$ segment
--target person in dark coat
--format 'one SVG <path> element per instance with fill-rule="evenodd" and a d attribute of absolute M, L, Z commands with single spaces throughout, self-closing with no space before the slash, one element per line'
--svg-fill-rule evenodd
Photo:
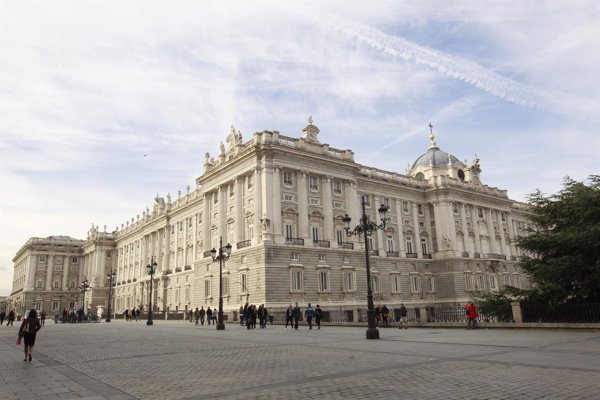
<path fill-rule="evenodd" d="M 32 362 L 32 355 L 36 337 L 37 332 L 41 329 L 41 326 L 36 309 L 31 309 L 28 314 L 28 318 L 24 319 L 19 330 L 19 337 L 24 337 L 24 350 L 25 356 L 24 361 Z"/>
<path fill-rule="evenodd" d="M 12 325 L 15 319 L 15 314 L 13 310 L 12 310 L 8 313 L 7 320 L 7 326 Z"/>
<path fill-rule="evenodd" d="M 212 320 L 212 316 L 213 312 L 211 308 L 209 306 L 206 311 L 207 323 L 209 325 L 211 325 Z"/>
<path fill-rule="evenodd" d="M 0 311 L 0 327 L 3 323 L 5 318 L 6 318 L 6 314 L 3 310 L 1 313 Z"/>
<path fill-rule="evenodd" d="M 292 312 L 293 317 L 294 321 L 294 329 L 298 330 L 298 324 L 301 314 L 301 310 L 298 304 L 298 302 L 296 302 Z"/>

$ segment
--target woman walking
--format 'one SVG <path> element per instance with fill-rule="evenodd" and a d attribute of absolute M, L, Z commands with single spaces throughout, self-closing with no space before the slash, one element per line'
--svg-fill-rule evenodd
<path fill-rule="evenodd" d="M 19 337 L 24 336 L 24 349 L 25 357 L 24 361 L 32 362 L 32 355 L 36 337 L 37 331 L 41 330 L 41 325 L 37 315 L 37 311 L 35 309 L 31 309 L 28 315 L 28 318 L 24 319 L 19 330 Z"/>

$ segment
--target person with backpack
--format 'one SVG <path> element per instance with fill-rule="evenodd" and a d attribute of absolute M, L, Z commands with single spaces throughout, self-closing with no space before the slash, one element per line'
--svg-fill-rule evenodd
<path fill-rule="evenodd" d="M 305 316 L 310 330 L 312 330 L 312 321 L 314 314 L 314 310 L 311 305 L 311 303 L 308 303 L 308 305 L 305 311 Z"/>
<path fill-rule="evenodd" d="M 465 329 L 475 329 L 477 328 L 476 323 L 477 325 L 477 316 L 478 318 L 477 308 L 472 301 L 465 305 L 467 321 L 467 328 Z"/>

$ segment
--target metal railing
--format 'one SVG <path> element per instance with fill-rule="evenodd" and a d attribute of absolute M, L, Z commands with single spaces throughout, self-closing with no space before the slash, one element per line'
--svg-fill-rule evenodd
<path fill-rule="evenodd" d="M 521 309 L 523 322 L 566 322 L 589 323 L 596 323 L 600 322 L 600 304 L 596 303 L 582 304 L 572 303 L 551 305 L 535 303 L 521 303 Z"/>
<path fill-rule="evenodd" d="M 313 245 L 317 247 L 324 247 L 329 248 L 330 246 L 330 241 L 322 240 L 313 240 Z"/>
<path fill-rule="evenodd" d="M 238 242 L 236 245 L 237 249 L 240 249 L 251 246 L 251 240 L 246 240 L 244 241 Z"/>
<path fill-rule="evenodd" d="M 304 246 L 304 239 L 302 238 L 286 238 L 285 242 L 287 243 L 285 244 L 293 245 Z"/>

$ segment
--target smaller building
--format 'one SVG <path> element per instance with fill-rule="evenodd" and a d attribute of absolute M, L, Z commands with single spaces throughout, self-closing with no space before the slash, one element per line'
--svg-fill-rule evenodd
<path fill-rule="evenodd" d="M 82 294 L 79 288 L 83 278 L 82 258 L 84 241 L 66 236 L 50 236 L 46 238 L 32 237 L 23 245 L 12 260 L 14 264 L 13 287 L 12 292 L 5 302 L 6 311 L 14 310 L 17 315 L 23 315 L 26 310 L 32 308 L 43 311 L 51 315 L 56 311 L 66 308 L 79 308 L 81 304 Z"/>

